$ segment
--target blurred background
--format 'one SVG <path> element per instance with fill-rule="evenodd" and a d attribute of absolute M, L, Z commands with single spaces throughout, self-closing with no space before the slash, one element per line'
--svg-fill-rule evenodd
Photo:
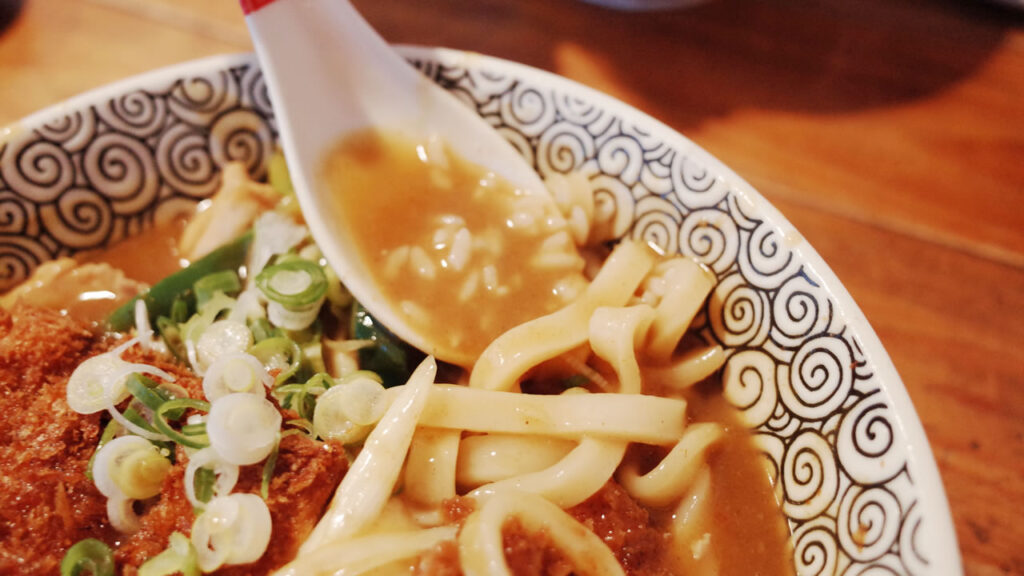
<path fill-rule="evenodd" d="M 789 3 L 748 0 L 713 0 L 680 10 L 626 13 L 575 0 L 357 0 L 353 1 L 389 41 L 471 50 L 512 60 L 563 75 L 623 100 L 683 133 L 737 171 L 784 213 L 827 261 L 862 308 L 900 371 L 931 441 L 952 508 L 968 574 L 1024 574 L 1024 415 L 1024 126 L 1024 17 L 1011 4 L 942 0 L 810 0 Z M 0 0 L 0 126 L 88 89 L 144 71 L 208 55 L 252 49 L 237 0 L 25 0 Z"/>

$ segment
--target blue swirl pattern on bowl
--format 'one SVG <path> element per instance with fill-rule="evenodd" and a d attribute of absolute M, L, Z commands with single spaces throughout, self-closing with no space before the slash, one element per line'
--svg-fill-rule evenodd
<path fill-rule="evenodd" d="M 619 237 L 633 237 L 700 260 L 716 273 L 719 282 L 695 325 L 707 341 L 722 344 L 730 354 L 724 374 L 724 393 L 752 428 L 774 474 L 780 504 L 793 532 L 794 559 L 799 575 L 958 573 L 959 559 L 937 471 L 905 393 L 874 334 L 827 268 L 788 223 L 743 181 L 695 145 L 650 118 L 608 98 L 560 78 L 495 59 L 451 51 L 407 48 L 404 52 L 421 71 L 472 107 L 515 145 L 540 173 L 583 171 L 591 181 L 603 221 Z M 106 246 L 177 216 L 216 190 L 222 165 L 241 160 L 256 179 L 263 176 L 278 133 L 260 70 L 249 54 L 201 61 L 120 83 L 30 117 L 0 142 L 0 291 L 19 282 L 46 260 Z"/>

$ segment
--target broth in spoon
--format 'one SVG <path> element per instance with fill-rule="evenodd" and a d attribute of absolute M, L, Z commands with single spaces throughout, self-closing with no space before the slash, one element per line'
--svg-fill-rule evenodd
<path fill-rule="evenodd" d="M 519 189 L 494 174 L 456 155 L 439 140 L 415 141 L 389 132 L 363 131 L 342 139 L 325 159 L 322 176 L 331 189 L 328 220 L 345 230 L 377 289 L 414 331 L 445 349 L 459 351 L 455 362 L 468 367 L 496 336 L 529 319 L 555 311 L 569 302 L 584 287 L 583 264 L 564 220 L 548 197 L 538 192 Z"/>

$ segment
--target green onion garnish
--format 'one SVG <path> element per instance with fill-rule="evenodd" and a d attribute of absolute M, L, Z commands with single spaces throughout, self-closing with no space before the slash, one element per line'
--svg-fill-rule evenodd
<path fill-rule="evenodd" d="M 180 431 L 173 429 L 168 422 L 168 414 L 172 414 L 179 409 L 192 409 L 204 412 L 209 412 L 210 404 L 204 401 L 187 398 L 180 398 L 167 401 L 162 404 L 154 412 L 154 424 L 159 431 L 176 443 L 191 448 L 201 449 L 210 445 L 205 433 L 193 435 L 186 434 L 184 430 Z"/>
<path fill-rule="evenodd" d="M 172 355 L 179 360 L 185 360 L 187 357 L 187 352 L 181 337 L 181 332 L 179 323 L 165 316 L 160 316 L 156 321 L 155 327 Z"/>
<path fill-rule="evenodd" d="M 93 482 L 92 469 L 96 454 L 106 443 L 113 439 L 116 434 L 123 428 L 116 420 L 110 420 L 105 427 L 97 444 L 96 449 L 88 461 L 85 476 L 91 481 Z"/>
<path fill-rule="evenodd" d="M 89 538 L 78 542 L 69 548 L 62 560 L 60 567 L 60 576 L 78 576 L 86 572 L 94 576 L 114 576 L 114 563 L 112 550 L 100 540 Z"/>
<path fill-rule="evenodd" d="M 172 302 L 169 312 L 169 319 L 174 322 L 178 323 L 182 323 L 188 320 L 191 315 L 190 304 L 185 294 L 178 294 Z"/>
<path fill-rule="evenodd" d="M 321 394 L 333 385 L 333 381 L 329 375 L 322 373 L 318 373 L 304 383 L 287 384 L 276 388 L 273 392 L 274 396 L 278 398 L 282 407 L 296 411 L 302 419 L 311 421 L 315 407 L 316 397 Z"/>
<path fill-rule="evenodd" d="M 255 357 L 269 370 L 281 369 L 275 379 L 275 385 L 280 385 L 288 381 L 299 369 L 302 359 L 302 352 L 298 344 L 286 337 L 275 337 L 258 342 L 249 349 L 249 353 Z"/>
<path fill-rule="evenodd" d="M 314 438 L 315 436 L 311 420 L 303 418 L 299 418 L 297 419 L 291 419 L 286 422 L 286 424 L 296 427 L 282 431 L 281 436 L 283 438 L 295 434 L 302 434 L 310 438 Z"/>
<path fill-rule="evenodd" d="M 269 489 L 278 457 L 280 445 L 280 437 L 279 437 L 272 451 L 264 463 L 262 472 L 261 491 L 261 497 L 265 500 L 269 497 Z"/>
<path fill-rule="evenodd" d="M 194 484 L 196 499 L 201 502 L 207 503 L 213 498 L 214 488 L 216 481 L 216 473 L 212 470 L 208 468 L 198 468 L 194 477 Z"/>
<path fill-rule="evenodd" d="M 327 279 L 322 267 L 311 261 L 300 259 L 292 259 L 266 267 L 256 276 L 256 284 L 267 299 L 278 303 L 288 309 L 302 309 L 319 304 L 327 293 Z"/>
<path fill-rule="evenodd" d="M 196 298 L 197 307 L 201 309 L 218 291 L 227 295 L 233 295 L 237 293 L 241 290 L 241 284 L 237 273 L 233 270 L 222 270 L 202 277 L 194 283 L 194 290 Z"/>
<path fill-rule="evenodd" d="M 268 162 L 268 182 L 273 189 L 284 196 L 294 195 L 294 190 L 286 160 L 283 154 L 279 152 L 275 152 L 270 158 Z"/>
<path fill-rule="evenodd" d="M 182 426 L 181 429 L 182 434 L 189 436 L 201 436 L 206 434 L 206 423 L 198 423 L 196 424 L 187 424 Z"/>
<path fill-rule="evenodd" d="M 258 343 L 264 340 L 281 336 L 281 330 L 272 326 L 268 320 L 264 318 L 258 318 L 249 322 L 249 327 L 252 333 L 253 333 L 254 341 Z"/>
<path fill-rule="evenodd" d="M 133 424 L 149 432 L 157 433 L 159 431 L 133 407 L 128 407 L 123 413 L 124 418 Z"/>
<path fill-rule="evenodd" d="M 155 391 L 156 382 L 147 377 L 137 373 L 132 373 L 126 380 L 125 385 L 129 392 L 140 402 L 151 410 L 157 410 L 167 400 Z"/>
<path fill-rule="evenodd" d="M 185 576 L 200 576 L 201 572 L 198 566 L 198 560 L 196 551 L 188 538 L 179 532 L 173 532 L 169 538 L 169 545 L 167 549 L 143 563 L 138 570 L 138 576 L 171 576 L 177 574 Z"/>

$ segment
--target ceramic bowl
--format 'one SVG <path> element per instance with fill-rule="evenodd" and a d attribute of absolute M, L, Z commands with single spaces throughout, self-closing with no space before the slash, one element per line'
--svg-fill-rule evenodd
<path fill-rule="evenodd" d="M 960 560 L 947 502 L 924 432 L 891 361 L 855 303 L 817 253 L 759 193 L 711 155 L 658 121 L 609 97 L 559 77 L 502 60 L 448 50 L 408 47 L 401 50 L 424 74 L 460 98 L 499 130 L 543 174 L 580 170 L 589 176 L 601 212 L 619 236 L 635 238 L 697 258 L 717 274 L 718 284 L 696 324 L 706 340 L 724 345 L 729 355 L 724 374 L 724 393 L 755 433 L 755 440 L 772 465 L 782 509 L 793 532 L 794 560 L 799 574 L 959 574 Z M 222 165 L 242 160 L 255 178 L 263 177 L 277 136 L 277 126 L 260 70 L 252 54 L 210 58 L 157 71 L 96 90 L 31 116 L 0 133 L 0 290 L 20 282 L 42 261 L 108 245 L 176 216 L 216 190 Z"/>

